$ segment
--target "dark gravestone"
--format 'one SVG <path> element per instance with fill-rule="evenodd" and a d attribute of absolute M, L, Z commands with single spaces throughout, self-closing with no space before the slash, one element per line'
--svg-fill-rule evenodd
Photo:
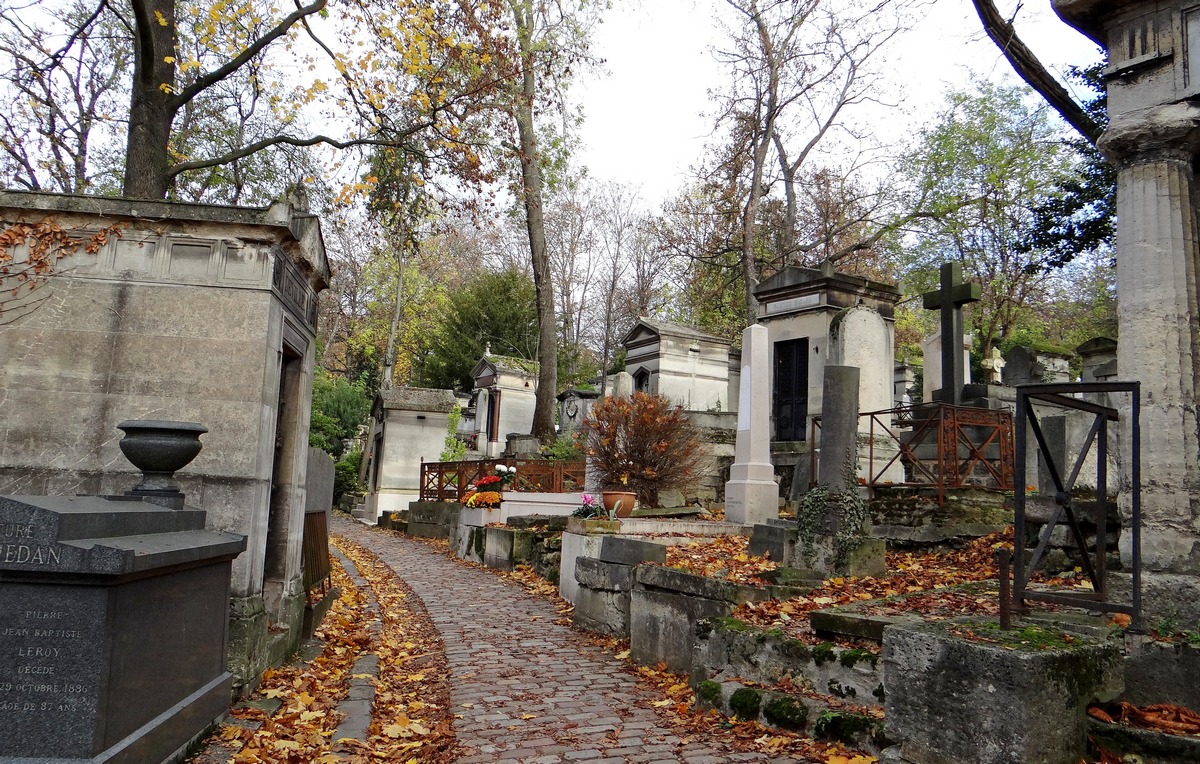
<path fill-rule="evenodd" d="M 244 537 L 204 530 L 205 512 L 181 506 L 180 499 L 137 497 L 15 497 L 0 497 L 0 703 L 0 762 L 52 761 L 145 764 L 164 761 L 224 713 L 231 697 L 233 676 L 225 670 L 231 560 L 245 548 Z"/>
<path fill-rule="evenodd" d="M 942 385 L 940 394 L 937 399 L 945 403 L 957 405 L 962 404 L 965 379 L 962 352 L 964 334 L 961 305 L 980 300 L 982 287 L 976 283 L 962 283 L 961 278 L 961 266 L 956 263 L 943 263 L 940 272 L 940 289 L 923 295 L 924 309 L 939 310 L 942 342 Z"/>

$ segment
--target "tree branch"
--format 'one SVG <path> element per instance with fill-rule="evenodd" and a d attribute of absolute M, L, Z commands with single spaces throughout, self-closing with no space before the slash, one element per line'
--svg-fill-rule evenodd
<path fill-rule="evenodd" d="M 1022 79 L 1043 97 L 1060 115 L 1071 126 L 1094 146 L 1104 130 L 1069 94 L 1017 35 L 1011 21 L 1004 19 L 992 0 L 972 0 L 985 31 Z"/>
<path fill-rule="evenodd" d="M 199 77 L 187 87 L 182 89 L 172 100 L 174 108 L 178 108 L 189 101 L 208 88 L 224 79 L 240 68 L 277 39 L 285 35 L 295 23 L 324 9 L 328 0 L 315 0 L 312 4 L 305 6 L 297 5 L 297 9 L 282 20 L 273 28 L 222 66 Z"/>
<path fill-rule="evenodd" d="M 277 136 L 261 140 L 213 158 L 178 163 L 169 170 L 168 177 L 173 178 L 185 172 L 222 165 L 241 159 L 273 146 L 284 145 L 303 147 L 324 144 L 340 149 L 358 146 L 382 146 L 395 147 L 402 146 L 398 138 L 413 134 L 429 127 L 432 123 L 422 123 L 410 127 L 396 138 L 368 138 L 341 140 L 322 135 L 301 138 L 290 136 Z"/>

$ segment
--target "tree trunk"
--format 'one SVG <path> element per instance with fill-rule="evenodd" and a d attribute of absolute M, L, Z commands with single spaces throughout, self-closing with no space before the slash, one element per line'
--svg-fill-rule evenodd
<path fill-rule="evenodd" d="M 171 165 L 168 150 L 171 127 L 177 105 L 174 101 L 175 75 L 175 0 L 131 0 L 137 29 L 134 39 L 134 74 L 131 86 L 131 98 L 123 195 L 132 198 L 163 199 L 170 185 L 169 173 Z"/>
<path fill-rule="evenodd" d="M 533 13 L 527 1 L 513 5 L 521 57 L 522 85 L 514 109 L 518 132 L 524 204 L 537 302 L 539 329 L 538 355 L 539 371 L 532 428 L 532 432 L 543 444 L 554 440 L 554 406 L 557 390 L 557 329 L 551 268 L 546 242 L 543 209 L 543 179 L 534 123 L 533 106 L 536 95 L 536 82 L 533 43 Z"/>

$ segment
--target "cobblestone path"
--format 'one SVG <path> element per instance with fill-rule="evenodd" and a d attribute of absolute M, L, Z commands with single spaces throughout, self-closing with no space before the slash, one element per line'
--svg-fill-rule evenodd
<path fill-rule="evenodd" d="M 394 535 L 375 532 L 354 521 L 337 518 L 331 530 L 353 540 L 373 552 L 419 595 L 446 645 L 451 675 L 451 691 L 457 738 L 464 751 L 459 764 L 569 763 L 676 762 L 715 764 L 719 762 L 786 761 L 754 753 L 721 752 L 711 742 L 684 739 L 661 725 L 649 703 L 655 699 L 611 656 L 568 627 L 554 623 L 558 614 L 551 603 L 531 595 L 518 585 L 487 572 L 456 563 L 423 544 Z"/>

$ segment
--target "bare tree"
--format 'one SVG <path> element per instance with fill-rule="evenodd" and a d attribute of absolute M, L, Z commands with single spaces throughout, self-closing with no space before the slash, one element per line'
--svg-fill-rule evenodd
<path fill-rule="evenodd" d="M 838 3 L 834 0 L 726 0 L 738 21 L 729 31 L 728 45 L 716 54 L 730 73 L 716 121 L 726 129 L 728 150 L 721 156 L 724 167 L 720 169 L 741 201 L 738 235 L 739 265 L 745 293 L 745 321 L 754 322 L 758 306 L 753 293 L 759 281 L 761 244 L 757 231 L 762 215 L 762 205 L 776 179 L 782 182 L 785 197 L 778 248 L 791 255 L 805 245 L 796 240 L 802 173 L 819 146 L 844 125 L 845 111 L 875 98 L 874 64 L 883 46 L 904 27 L 904 0 L 880 0 L 865 7 Z M 769 175 L 774 164 L 779 175 Z"/>

